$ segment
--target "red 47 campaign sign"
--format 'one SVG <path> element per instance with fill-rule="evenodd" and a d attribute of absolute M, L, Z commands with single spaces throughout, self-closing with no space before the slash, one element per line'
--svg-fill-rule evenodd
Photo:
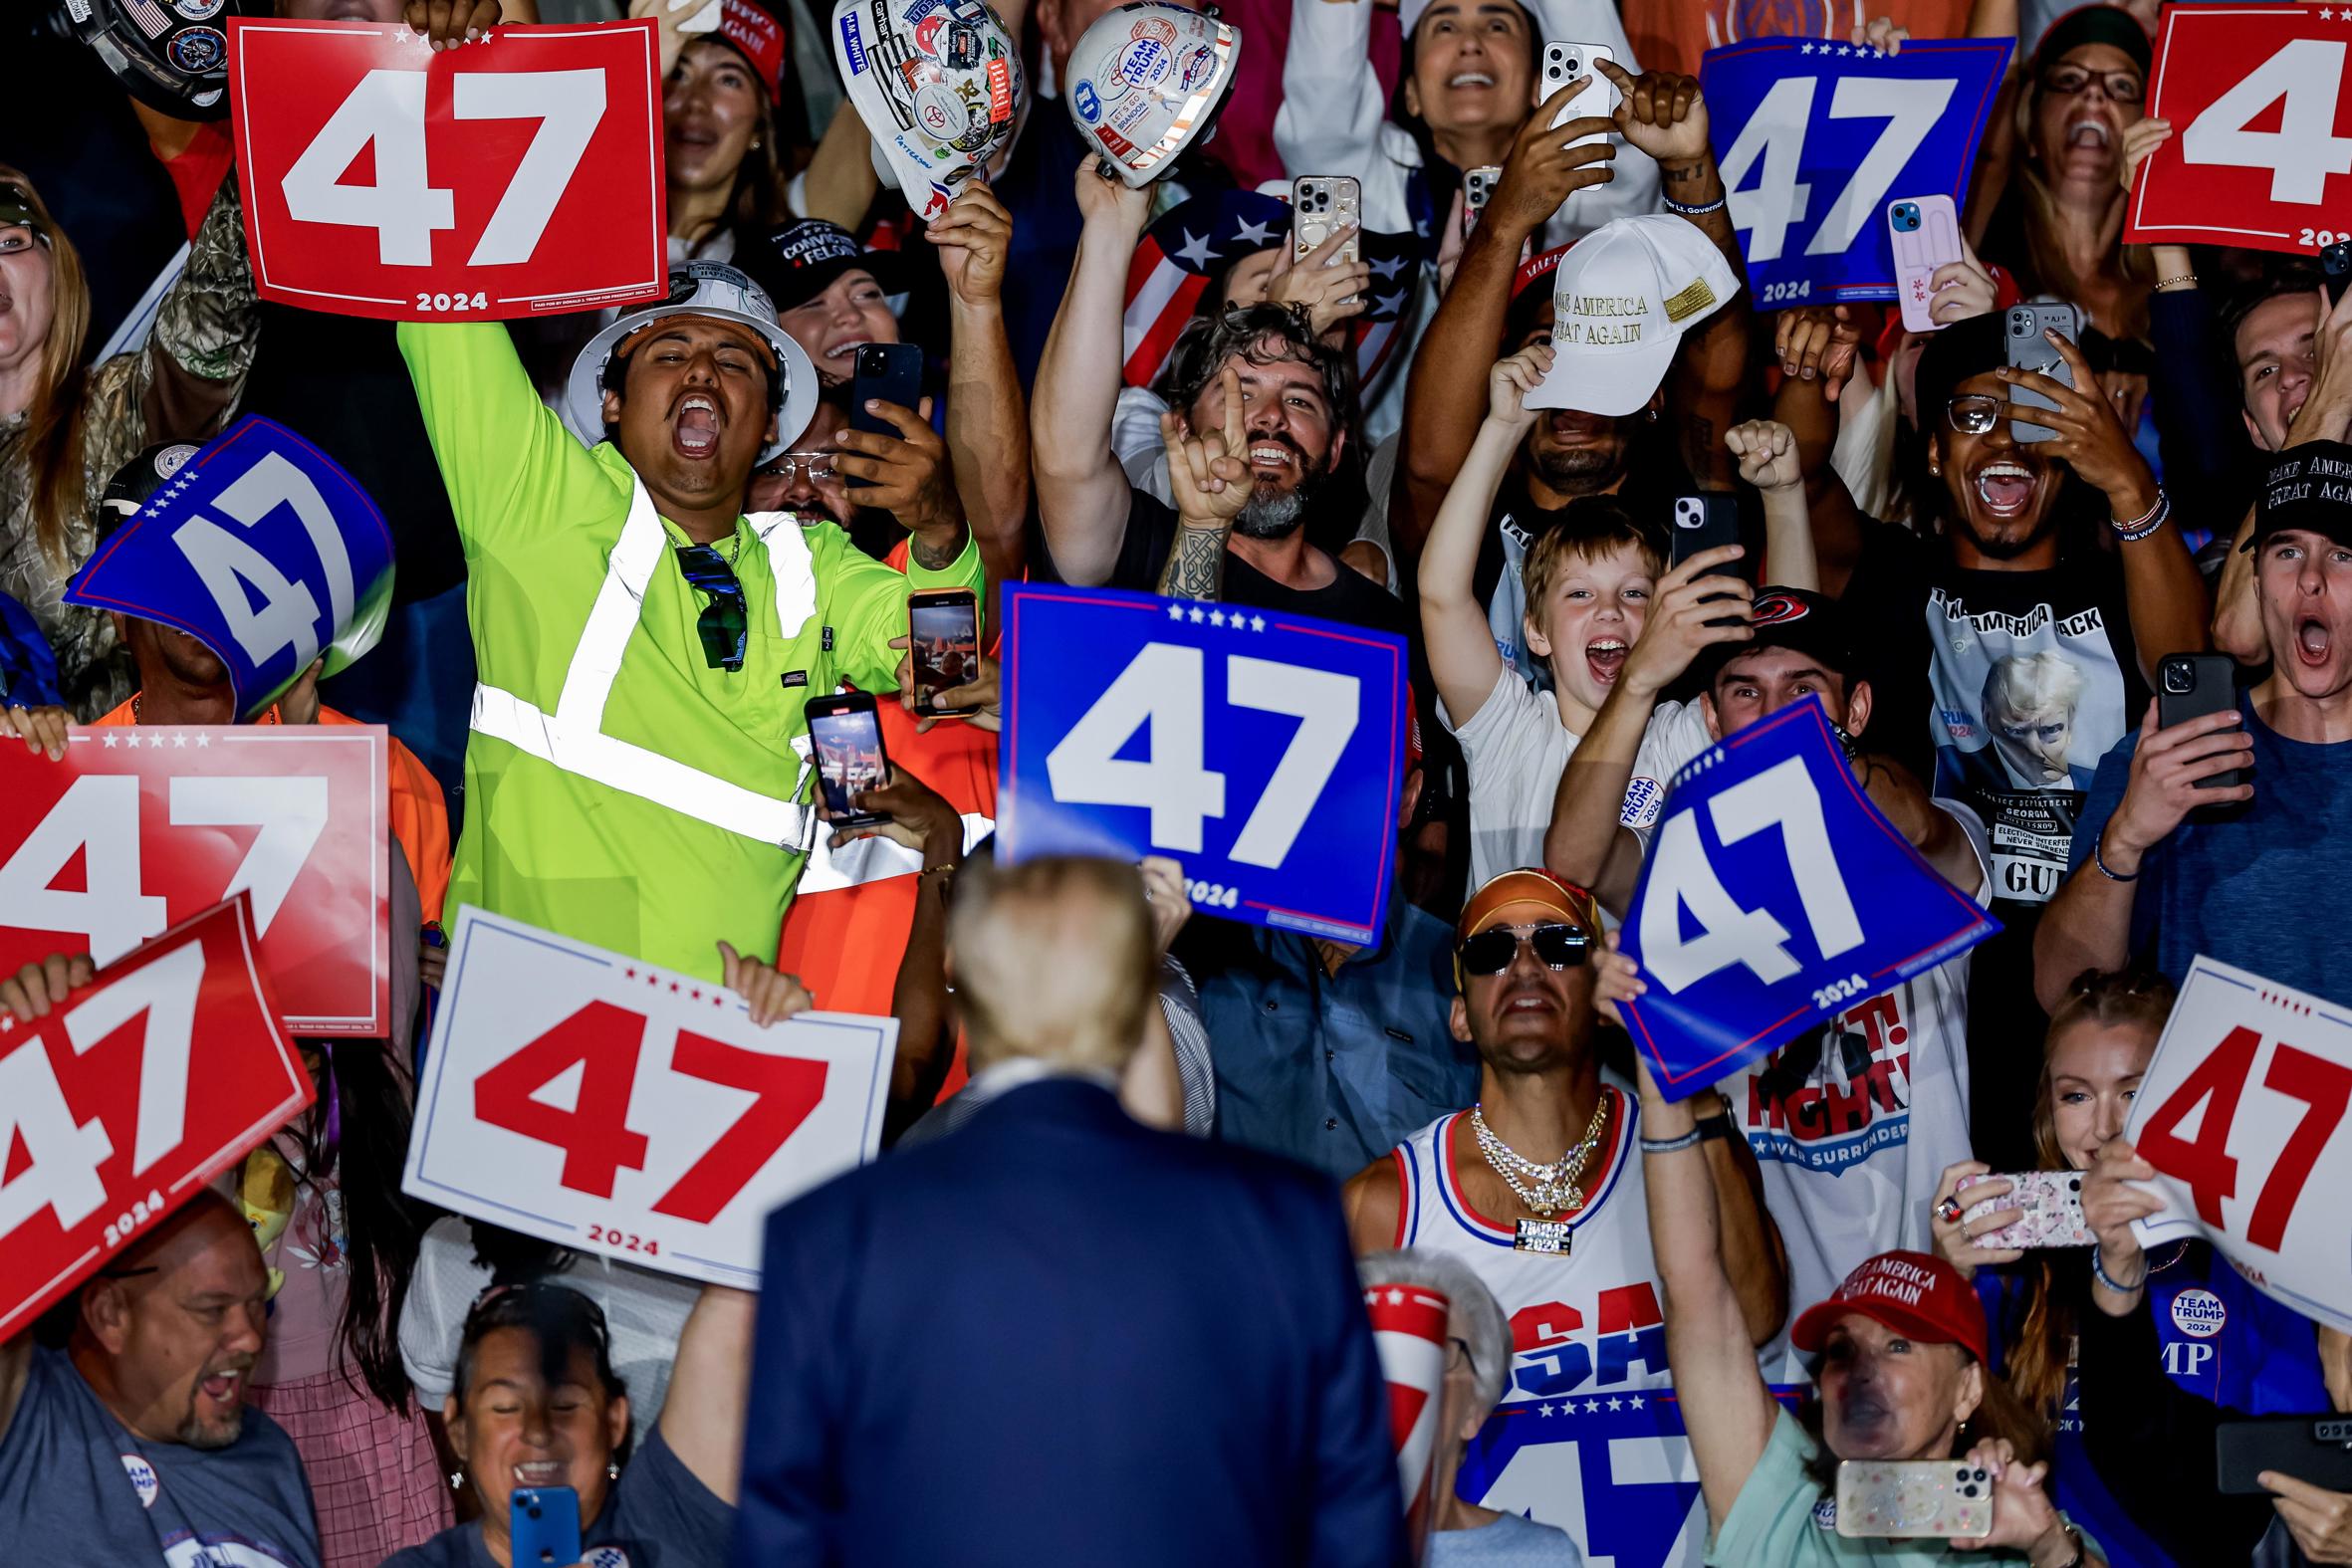
<path fill-rule="evenodd" d="M 190 919 L 104 972 L 44 1017 L 25 1025 L 0 1015 L 0 1342 L 11 1337 L 218 1172 L 237 1161 L 312 1101 L 313 1091 L 292 1038 L 282 1027 L 257 954 L 246 895 Z"/>
<path fill-rule="evenodd" d="M 322 312 L 401 320 L 525 317 L 660 298 L 668 287 L 655 23 L 495 28 L 485 42 L 439 53 L 407 27 L 231 19 L 229 81 L 237 170 L 254 275 L 261 297 Z"/>
<path fill-rule="evenodd" d="M 2133 243 L 2230 245 L 2305 253 L 2352 236 L 2352 106 L 2343 103 L 2348 45 L 2352 47 L 2352 6 L 2266 5 L 2167 5 L 2155 60 L 2150 114 L 2171 120 L 2177 132 L 2140 168 L 2124 238 Z"/>
<path fill-rule="evenodd" d="M 14 746 L 0 747 L 0 974 L 56 952 L 89 952 L 103 967 L 175 923 L 241 892 L 250 892 L 255 931 L 289 1029 L 301 1034 L 385 1035 L 389 1028 L 389 853 L 384 727 L 252 725 L 231 727 L 136 726 L 74 728 L 63 764 Z"/>
<path fill-rule="evenodd" d="M 2352 1188 L 2352 1141 L 2343 1124 L 2352 1099 L 2352 1010 L 2201 956 L 2194 962 L 2139 1091 L 2127 1129 L 2140 1154 L 2163 1175 L 2154 1185 L 2168 1208 L 2134 1227 L 2147 1247 L 2187 1236 L 2205 1236 L 2267 1292 L 2309 1317 L 2352 1331 L 2352 1213 L 2342 1200 Z"/>
<path fill-rule="evenodd" d="M 897 1027 L 895 1018 L 813 1012 L 764 1028 L 751 1023 L 743 999 L 723 989 L 469 907 L 458 915 L 420 1091 L 402 1186 L 432 1204 L 561 1243 L 708 1281 L 756 1287 L 764 1217 L 779 1204 L 876 1154 Z"/>

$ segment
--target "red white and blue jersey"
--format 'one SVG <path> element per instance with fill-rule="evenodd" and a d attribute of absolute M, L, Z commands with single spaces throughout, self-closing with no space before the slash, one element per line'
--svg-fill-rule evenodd
<path fill-rule="evenodd" d="M 1514 1331 L 1514 1364 L 1503 1400 L 1464 1455 L 1457 1488 L 1465 1498 L 1561 1527 L 1575 1538 L 1589 1568 L 1698 1568 L 1708 1534 L 1698 1477 L 1671 1385 L 1658 1279 L 1651 1245 L 1633 1093 L 1614 1081 L 1602 1085 L 1610 1106 L 1604 1144 L 1583 1182 L 1587 1202 L 1570 1220 L 1571 1246 L 1565 1257 L 1518 1251 L 1515 1227 L 1478 1214 L 1455 1181 L 1455 1166 L 1481 1160 L 1467 1113 L 1450 1114 L 1416 1133 L 1395 1151 L 1402 1197 L 1397 1244 L 1444 1250 L 1470 1265 L 1500 1303 Z"/>

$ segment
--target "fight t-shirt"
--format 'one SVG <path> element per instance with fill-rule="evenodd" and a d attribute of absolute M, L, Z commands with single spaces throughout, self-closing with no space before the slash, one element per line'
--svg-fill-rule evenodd
<path fill-rule="evenodd" d="M 582 1529 L 585 1568 L 701 1568 L 726 1561 L 736 1513 L 683 1464 L 656 1427 L 607 1496 L 598 1518 Z M 424 1544 L 401 1551 L 385 1561 L 381 1568 L 498 1568 L 483 1542 L 480 1521 L 445 1530 Z"/>
<path fill-rule="evenodd" d="M 321 1556 L 312 1500 L 296 1449 L 283 1431 L 259 1410 L 246 1409 L 240 1438 L 226 1448 L 207 1451 L 137 1440 L 103 1406 L 64 1352 L 34 1348 L 23 1393 L 0 1452 L 0 1558 L 50 1568 L 119 1568 L 159 1564 L 172 1568 L 320 1568 Z"/>

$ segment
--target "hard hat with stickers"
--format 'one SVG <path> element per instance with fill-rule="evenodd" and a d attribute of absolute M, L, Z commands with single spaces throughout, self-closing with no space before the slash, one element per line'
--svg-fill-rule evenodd
<path fill-rule="evenodd" d="M 1135 188 L 1166 177 L 1183 147 L 1208 139 L 1234 80 L 1242 44 L 1241 30 L 1215 17 L 1178 6 L 1142 0 L 1109 11 L 1088 28 L 1070 53 L 1067 104 L 1074 124 L 1101 155 L 1105 170 Z"/>
<path fill-rule="evenodd" d="M 1026 117 L 1030 96 L 1016 41 L 984 0 L 839 0 L 833 11 L 833 47 L 841 78 L 874 142 L 877 170 L 895 180 L 918 217 L 934 220 L 963 185 L 1010 149 Z"/>

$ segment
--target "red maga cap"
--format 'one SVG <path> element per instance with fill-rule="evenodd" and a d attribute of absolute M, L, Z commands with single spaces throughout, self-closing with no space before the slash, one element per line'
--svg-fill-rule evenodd
<path fill-rule="evenodd" d="M 1988 1332 L 1981 1302 L 1972 1287 L 1950 1263 L 1928 1253 L 1896 1249 L 1872 1256 L 1849 1273 L 1830 1297 L 1803 1311 L 1791 1331 L 1791 1343 L 1800 1351 L 1819 1352 L 1833 1323 L 1849 1314 L 1862 1314 L 1901 1334 L 1924 1342 L 1958 1344 L 1982 1363 L 1989 1362 Z"/>

